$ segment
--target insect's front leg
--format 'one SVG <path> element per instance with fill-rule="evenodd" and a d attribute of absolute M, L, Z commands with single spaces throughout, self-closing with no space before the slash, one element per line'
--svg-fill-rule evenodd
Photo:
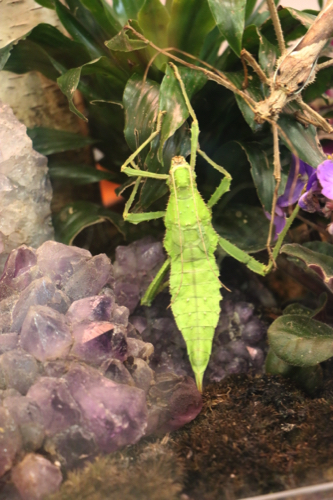
<path fill-rule="evenodd" d="M 333 127 L 327 122 L 325 118 L 324 118 L 303 101 L 301 96 L 297 96 L 296 100 L 307 114 L 300 117 L 300 121 L 311 124 L 323 130 L 328 133 L 333 133 Z M 308 115 L 309 119 L 305 116 Z"/>

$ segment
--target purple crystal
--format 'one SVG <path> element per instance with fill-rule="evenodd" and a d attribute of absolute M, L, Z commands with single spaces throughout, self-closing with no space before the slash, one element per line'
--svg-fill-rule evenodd
<path fill-rule="evenodd" d="M 154 352 L 154 346 L 150 343 L 141 341 L 141 340 L 133 338 L 127 338 L 127 357 L 131 356 L 135 358 L 141 358 L 145 360 L 149 359 L 153 354 Z"/>
<path fill-rule="evenodd" d="M 6 262 L 0 281 L 0 300 L 12 294 L 13 293 L 21 291 L 40 275 L 40 271 L 36 266 L 37 260 L 36 255 L 36 251 L 32 248 L 23 245 L 18 248 L 11 251 Z"/>
<path fill-rule="evenodd" d="M 149 409 L 147 435 L 158 432 L 161 433 L 170 432 L 179 428 L 194 419 L 200 412 L 202 408 L 202 398 L 193 379 L 187 376 L 183 377 L 178 377 L 170 373 L 165 373 L 157 375 L 155 384 L 150 388 L 149 393 L 150 405 Z"/>
<path fill-rule="evenodd" d="M 26 394 L 29 388 L 34 382 L 38 375 L 38 366 L 34 357 L 20 349 L 15 349 L 5 353 L 0 356 L 0 367 L 6 383 L 7 388 L 14 388 L 22 394 Z"/>
<path fill-rule="evenodd" d="M 65 380 L 61 378 L 41 377 L 36 384 L 31 387 L 27 393 L 27 397 L 34 401 L 40 409 L 42 423 L 48 436 L 52 436 L 64 430 L 68 427 L 75 424 L 79 424 L 81 420 L 81 413 L 69 390 L 68 386 Z"/>
<path fill-rule="evenodd" d="M 54 241 L 47 241 L 39 247 L 36 253 L 38 265 L 44 275 L 48 276 L 56 286 L 61 287 L 63 286 L 78 268 L 91 258 L 91 253 L 87 250 L 72 246 L 68 246 Z"/>
<path fill-rule="evenodd" d="M 21 344 L 24 349 L 33 355 L 39 360 L 43 362 L 65 356 L 68 352 L 72 343 L 72 337 L 64 316 L 47 306 L 36 306 L 30 308 L 23 323 L 21 331 Z"/>
<path fill-rule="evenodd" d="M 229 363 L 225 366 L 225 368 L 228 374 L 235 374 L 246 373 L 248 370 L 248 363 L 244 358 L 240 358 L 236 357 Z"/>
<path fill-rule="evenodd" d="M 122 280 L 117 280 L 115 287 L 115 293 L 116 301 L 120 306 L 124 306 L 128 308 L 130 312 L 134 311 L 138 304 L 140 299 L 140 288 L 136 281 L 138 281 L 134 278 L 132 279 L 127 277 Z"/>
<path fill-rule="evenodd" d="M 234 340 L 236 341 L 232 341 L 227 345 L 227 349 L 233 354 L 233 356 L 242 358 L 246 360 L 250 359 L 249 358 L 249 354 L 244 342 L 241 340 Z"/>
<path fill-rule="evenodd" d="M 154 372 L 143 359 L 137 358 L 131 358 L 131 363 L 129 359 L 126 364 L 126 365 L 134 381 L 135 386 L 143 390 L 147 393 L 154 379 Z"/>
<path fill-rule="evenodd" d="M 165 255 L 163 250 L 163 246 L 161 242 L 156 242 L 149 237 L 141 239 L 135 242 L 136 247 L 137 263 L 137 267 L 138 271 L 148 272 L 154 269 L 157 265 L 161 265 L 165 259 Z"/>
<path fill-rule="evenodd" d="M 147 411 L 145 393 L 140 389 L 118 384 L 104 377 L 95 369 L 78 365 L 73 366 L 65 376 L 72 395 L 80 407 L 85 423 L 85 427 L 93 433 L 100 450 L 109 453 L 129 444 L 137 442 L 144 433 L 147 422 Z"/>
<path fill-rule="evenodd" d="M 41 455 L 31 453 L 26 455 L 22 462 L 15 466 L 12 472 L 12 480 L 20 493 L 22 500 L 42 500 L 46 496 L 56 492 L 59 488 L 62 481 L 62 476 L 58 467 L 54 465 L 48 460 Z"/>
<path fill-rule="evenodd" d="M 76 300 L 98 294 L 106 283 L 110 280 L 113 274 L 113 269 L 109 258 L 104 253 L 90 258 L 89 261 L 82 262 L 80 266 L 63 286 L 63 290 L 73 301 Z"/>
<path fill-rule="evenodd" d="M 73 326 L 77 324 L 82 322 L 95 321 L 111 321 L 111 312 L 114 301 L 112 297 L 104 295 L 100 295 L 98 296 L 93 296 L 78 300 L 73 302 L 67 312 L 66 317 L 67 319 Z"/>
<path fill-rule="evenodd" d="M 129 310 L 127 307 L 121 306 L 115 306 L 112 312 L 112 320 L 115 324 L 120 325 L 122 325 L 126 327 L 128 326 Z"/>
<path fill-rule="evenodd" d="M 14 420 L 10 415 L 9 411 L 5 408 L 0 406 L 0 473 L 0 477 L 4 475 L 6 471 L 10 470 L 13 464 L 14 459 L 17 453 L 20 449 L 22 444 L 21 437 L 17 426 Z"/>
<path fill-rule="evenodd" d="M 9 396 L 4 399 L 3 404 L 5 408 L 7 408 L 10 414 L 13 418 L 15 422 L 19 427 L 21 433 L 23 448 L 29 451 L 35 451 L 41 448 L 45 435 L 44 426 L 42 425 L 40 411 L 36 403 L 29 398 L 24 396 Z"/>
<path fill-rule="evenodd" d="M 2 354 L 6 352 L 16 348 L 18 344 L 18 334 L 16 333 L 4 333 L 0 335 L 0 354 Z"/>
<path fill-rule="evenodd" d="M 147 320 L 145 317 L 139 316 L 131 316 L 131 320 L 130 318 L 131 323 L 134 327 L 140 334 L 147 328 L 148 324 Z"/>
<path fill-rule="evenodd" d="M 0 331 L 4 333 L 12 331 L 13 314 L 13 310 L 18 299 L 18 295 L 13 294 L 0 302 Z"/>
<path fill-rule="evenodd" d="M 83 466 L 87 460 L 91 460 L 98 452 L 94 437 L 94 435 L 86 429 L 78 425 L 74 425 L 46 440 L 45 449 L 47 451 L 58 460 L 59 460 L 62 466 L 69 470 Z"/>
<path fill-rule="evenodd" d="M 71 302 L 67 295 L 60 290 L 56 289 L 52 299 L 46 304 L 53 309 L 54 309 L 62 314 L 66 314 L 71 304 Z"/>
<path fill-rule="evenodd" d="M 41 279 L 34 280 L 21 294 L 13 310 L 13 318 L 12 331 L 19 332 L 22 326 L 24 320 L 30 307 L 39 305 L 42 306 L 47 304 L 52 298 L 56 288 L 49 278 L 39 278 Z"/>
<path fill-rule="evenodd" d="M 131 386 L 135 386 L 134 380 L 127 369 L 122 362 L 116 359 L 112 359 L 111 361 L 109 360 L 103 363 L 101 367 L 103 371 L 105 376 L 111 380 L 119 384 L 126 384 Z"/>
<path fill-rule="evenodd" d="M 247 349 L 250 355 L 251 359 L 251 363 L 255 370 L 262 370 L 264 364 L 265 358 L 264 352 L 260 348 L 256 347 L 251 347 L 247 346 Z"/>
<path fill-rule="evenodd" d="M 265 334 L 265 331 L 263 323 L 258 319 L 260 318 L 254 318 L 251 320 L 245 325 L 241 336 L 244 341 L 250 345 L 254 345 L 264 338 Z"/>
<path fill-rule="evenodd" d="M 113 344 L 112 344 L 114 325 L 111 323 L 103 321 L 97 322 L 84 323 L 80 323 L 75 326 L 73 330 L 74 343 L 70 354 L 90 364 L 97 366 L 106 360 L 113 356 Z"/>
<path fill-rule="evenodd" d="M 244 302 L 236 302 L 234 312 L 237 316 L 241 324 L 248 322 L 249 320 L 253 315 L 254 306 L 251 304 Z"/>

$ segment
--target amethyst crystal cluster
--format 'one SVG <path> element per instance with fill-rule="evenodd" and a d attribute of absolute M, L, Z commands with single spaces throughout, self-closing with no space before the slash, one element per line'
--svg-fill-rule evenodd
<path fill-rule="evenodd" d="M 62 479 L 61 470 L 77 467 L 101 452 L 108 453 L 138 441 L 142 436 L 155 432 L 166 432 L 177 428 L 193 419 L 201 411 L 202 401 L 189 370 L 177 366 L 178 347 L 182 342 L 171 318 L 162 319 L 152 327 L 159 332 L 159 338 L 166 342 L 172 328 L 175 335 L 169 339 L 175 354 L 172 370 L 166 361 L 156 362 L 162 357 L 161 341 L 154 347 L 151 342 L 156 340 L 156 334 L 148 338 L 147 315 L 129 317 L 136 307 L 144 289 L 164 260 L 162 245 L 146 238 L 129 246 L 117 248 L 117 257 L 114 267 L 106 255 L 93 256 L 86 250 L 48 241 L 36 250 L 23 245 L 10 253 L 0 280 L 0 474 L 4 479 L 11 468 L 16 493 L 5 494 L 5 498 L 39 499 L 58 488 Z"/>

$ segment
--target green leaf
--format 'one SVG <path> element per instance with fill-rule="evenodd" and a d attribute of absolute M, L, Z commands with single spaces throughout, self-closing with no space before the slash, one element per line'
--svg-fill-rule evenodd
<path fill-rule="evenodd" d="M 327 158 L 318 144 L 316 133 L 316 128 L 312 125 L 307 126 L 306 128 L 293 117 L 292 116 L 283 114 L 279 117 L 278 124 L 284 133 L 285 134 L 279 134 L 282 140 L 288 148 L 294 153 L 296 153 L 299 158 L 315 168 Z M 293 148 L 290 147 L 292 143 Z"/>
<path fill-rule="evenodd" d="M 313 318 L 314 317 L 324 309 L 327 303 L 327 295 L 326 293 L 322 293 L 319 297 L 319 302 L 317 308 L 314 310 L 307 307 L 299 303 L 294 303 L 289 305 L 283 310 L 283 314 L 303 315 L 309 317 Z"/>
<path fill-rule="evenodd" d="M 280 317 L 272 323 L 268 330 L 268 338 L 270 346 L 276 355 L 284 361 L 289 364 L 297 366 L 312 366 L 324 361 L 333 356 L 333 329 L 325 324 L 302 315 L 295 315 L 289 314 Z"/>
<path fill-rule="evenodd" d="M 41 23 L 32 30 L 2 49 L 0 49 L 0 59 L 4 63 L 11 50 L 11 55 L 5 67 L 6 70 L 21 74 L 30 71 L 38 71 L 54 81 L 65 68 L 83 64 L 89 60 L 89 56 L 84 47 L 80 44 L 63 35 L 59 30 L 49 24 Z"/>
<path fill-rule="evenodd" d="M 143 32 L 144 36 L 159 47 L 164 48 L 168 47 L 168 33 L 167 29 L 170 21 L 170 16 L 168 11 L 164 5 L 158 0 L 146 0 L 138 14 L 138 20 Z M 155 63 L 160 70 L 167 61 L 167 57 L 161 54 L 156 58 Z M 153 48 L 149 48 L 150 56 L 152 57 L 157 53 Z"/>
<path fill-rule="evenodd" d="M 238 247 L 248 253 L 254 253 L 264 249 L 266 246 L 269 223 L 268 219 L 264 215 L 263 210 L 259 207 L 244 205 L 240 205 L 224 210 L 223 215 L 213 219 L 214 227 L 218 234 Z"/>
<path fill-rule="evenodd" d="M 215 24 L 214 19 L 211 13 L 207 0 L 173 0 L 171 10 L 171 17 L 169 27 L 169 37 L 168 46 L 177 48 L 194 55 L 198 56 L 202 47 L 206 35 L 214 28 Z"/>
<path fill-rule="evenodd" d="M 82 148 L 97 142 L 95 139 L 70 132 L 62 130 L 51 129 L 42 127 L 36 127 L 34 128 L 27 129 L 27 133 L 32 141 L 33 143 L 33 148 L 41 154 L 46 155 Z"/>
<path fill-rule="evenodd" d="M 51 10 L 55 10 L 54 0 L 35 0 L 38 4 L 46 8 L 53 9 Z"/>
<path fill-rule="evenodd" d="M 275 375 L 280 375 L 291 379 L 306 392 L 311 395 L 315 395 L 321 387 L 323 382 L 323 373 L 320 365 L 305 367 L 292 366 L 292 365 L 286 363 L 276 355 L 272 349 L 269 349 L 266 359 L 265 366 L 265 372 Z"/>
<path fill-rule="evenodd" d="M 56 80 L 60 73 L 54 66 L 55 66 L 46 52 L 43 48 L 28 39 L 12 48 L 11 55 L 4 67 L 5 70 L 14 72 L 20 74 L 26 73 L 30 71 L 38 71 L 51 80 Z"/>
<path fill-rule="evenodd" d="M 235 94 L 235 98 L 237 102 L 239 108 L 243 115 L 245 120 L 254 132 L 259 130 L 263 127 L 255 121 L 254 113 L 251 109 L 246 103 L 241 96 Z M 250 80 L 247 88 L 247 92 L 249 96 L 257 102 L 263 100 L 264 96 L 262 92 L 262 86 L 259 79 L 256 75 L 252 75 L 252 79 Z M 244 71 L 239 71 L 230 73 L 228 71 L 225 75 L 237 88 L 241 89 L 244 81 Z"/>
<path fill-rule="evenodd" d="M 326 255 L 323 253 L 317 252 L 298 244 L 287 244 L 282 247 L 281 252 L 285 253 L 290 256 L 295 257 L 304 261 L 308 268 L 315 272 L 324 282 L 327 288 L 333 293 L 333 254 L 332 249 L 330 255 Z M 329 246 L 332 248 L 332 245 Z"/>
<path fill-rule="evenodd" d="M 278 12 L 286 43 L 301 37 L 305 34 L 307 30 L 312 24 L 316 16 L 291 8 L 281 8 Z M 276 44 L 276 37 L 271 18 L 270 18 L 261 26 L 261 32 L 272 44 Z"/>
<path fill-rule="evenodd" d="M 79 84 L 82 76 L 90 75 L 94 78 L 101 77 L 100 83 L 105 83 L 107 87 L 105 94 L 109 91 L 110 96 L 110 87 L 116 95 L 117 90 L 119 98 L 124 87 L 127 75 L 111 61 L 106 57 L 104 56 L 87 63 L 77 68 L 72 68 L 56 80 L 61 90 L 66 96 L 69 102 L 69 106 L 70 110 L 83 120 L 87 121 L 87 118 L 76 108 L 73 100 L 75 91 L 79 87 L 85 96 L 91 101 L 105 101 L 104 95 L 92 93 L 94 89 L 93 86 Z"/>
<path fill-rule="evenodd" d="M 225 37 L 233 51 L 239 56 L 242 48 L 242 40 L 245 23 L 245 14 L 246 0 L 223 0 L 223 3 L 219 0 L 208 0 L 209 5 L 215 21 L 224 37 Z"/>
<path fill-rule="evenodd" d="M 275 187 L 275 180 L 273 175 L 274 169 L 272 150 L 268 151 L 258 143 L 252 142 L 254 143 L 237 142 L 244 150 L 251 165 L 251 174 L 258 193 L 259 198 L 265 211 L 271 213 L 272 200 Z"/>
<path fill-rule="evenodd" d="M 117 35 L 110 40 L 106 41 L 105 44 L 108 49 L 116 51 L 129 52 L 142 49 L 147 47 L 147 42 L 140 40 L 136 38 L 131 38 L 132 32 L 124 27 Z"/>
<path fill-rule="evenodd" d="M 107 180 L 112 181 L 117 180 L 119 176 L 110 172 L 97 170 L 97 169 L 86 164 L 76 164 L 68 162 L 56 162 L 52 161 L 54 162 L 49 162 L 49 172 L 51 179 L 58 180 L 65 180 L 73 184 L 78 185 L 84 185 L 93 183 L 98 182 L 102 180 Z"/>
<path fill-rule="evenodd" d="M 179 83 L 171 67 L 167 66 L 166 73 L 161 84 L 159 98 L 159 111 L 167 111 L 163 119 L 160 143 L 160 149 L 158 155 L 159 160 L 161 160 L 164 145 L 167 139 L 172 136 L 175 132 L 185 121 L 189 115 L 189 111 L 184 99 Z M 179 67 L 178 69 L 186 90 L 189 99 L 204 86 L 207 80 L 203 74 L 194 70 L 184 67 Z"/>
<path fill-rule="evenodd" d="M 246 3 L 245 15 L 245 19 L 248 19 L 252 13 L 254 8 L 256 4 L 256 0 L 247 0 Z"/>
<path fill-rule="evenodd" d="M 125 128 L 124 132 L 126 140 L 130 148 L 135 151 L 139 145 L 145 141 L 155 129 L 158 111 L 158 103 L 160 86 L 155 82 L 149 79 L 144 82 L 141 76 L 135 75 L 128 80 L 124 92 L 123 99 L 125 114 Z M 140 155 L 141 159 L 145 157 L 144 151 Z M 147 155 L 148 150 L 145 151 Z"/>
<path fill-rule="evenodd" d="M 56 233 L 56 239 L 64 244 L 71 245 L 76 236 L 84 229 L 92 225 L 106 221 L 106 220 L 110 222 L 126 237 L 127 231 L 127 225 L 123 220 L 121 215 L 110 210 L 104 209 L 93 203 L 85 201 L 77 201 L 65 206 L 54 218 L 54 225 Z"/>
<path fill-rule="evenodd" d="M 92 15 L 95 20 L 103 29 L 108 36 L 112 36 L 119 32 L 122 26 L 114 16 L 113 10 L 106 0 L 80 0 L 84 6 Z"/>
<path fill-rule="evenodd" d="M 55 0 L 56 10 L 59 19 L 65 28 L 74 40 L 84 45 L 89 54 L 91 58 L 94 59 L 106 54 L 103 48 L 103 44 L 99 45 L 91 34 L 87 30 L 75 17 L 59 0 Z"/>
<path fill-rule="evenodd" d="M 277 46 L 269 42 L 266 37 L 260 34 L 260 43 L 258 55 L 259 63 L 261 67 L 265 72 L 268 77 L 272 76 L 274 71 L 276 62 L 279 55 L 279 50 Z"/>
<path fill-rule="evenodd" d="M 113 8 L 115 12 L 119 22 L 123 25 L 127 22 L 128 19 L 136 19 L 137 15 L 143 4 L 145 0 L 113 0 Z"/>

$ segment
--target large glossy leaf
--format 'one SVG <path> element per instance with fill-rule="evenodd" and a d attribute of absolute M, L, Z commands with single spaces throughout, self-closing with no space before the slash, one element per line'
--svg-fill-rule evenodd
<path fill-rule="evenodd" d="M 103 29 L 108 36 L 112 36 L 119 32 L 121 28 L 121 25 L 115 17 L 113 10 L 109 3 L 105 0 L 81 0 L 82 3 L 87 10 L 91 13 L 95 20 Z"/>
<path fill-rule="evenodd" d="M 277 46 L 269 42 L 267 38 L 260 34 L 260 43 L 258 55 L 259 63 L 261 67 L 265 72 L 268 77 L 271 77 L 274 71 L 276 62 L 279 55 L 279 50 Z"/>
<path fill-rule="evenodd" d="M 87 63 L 79 67 L 71 69 L 58 78 L 57 82 L 61 90 L 66 96 L 69 102 L 69 106 L 70 110 L 82 119 L 87 121 L 86 117 L 76 108 L 73 100 L 74 94 L 78 87 L 89 100 L 94 101 L 104 101 L 108 95 L 115 100 L 120 99 L 128 75 L 122 69 L 118 67 L 108 58 L 104 56 Z M 107 85 L 106 91 L 100 94 L 94 92 L 94 87 L 80 82 L 81 78 L 86 75 L 90 75 L 94 78 L 101 77 L 98 83 Z M 100 84 L 100 89 L 102 88 Z"/>
<path fill-rule="evenodd" d="M 316 17 L 314 15 L 291 8 L 281 8 L 278 12 L 284 35 L 286 43 L 299 38 L 304 35 L 307 30 L 311 25 Z M 272 24 L 272 20 L 269 18 L 263 25 L 261 29 L 262 34 L 272 43 L 275 44 L 276 40 L 275 32 Z"/>
<path fill-rule="evenodd" d="M 77 149 L 96 143 L 95 139 L 70 132 L 62 130 L 51 129 L 42 127 L 37 127 L 33 128 L 27 129 L 27 133 L 33 142 L 33 148 L 41 154 L 46 155 Z"/>
<path fill-rule="evenodd" d="M 281 252 L 285 253 L 290 256 L 300 259 L 305 263 L 307 267 L 313 271 L 322 279 L 329 290 L 333 293 L 333 256 L 332 245 L 327 244 L 331 248 L 330 255 L 316 251 L 310 249 L 298 244 L 287 244 L 282 247 Z"/>
<path fill-rule="evenodd" d="M 11 52 L 11 57 L 8 59 L 4 69 L 10 71 L 21 74 L 31 71 L 38 71 L 51 80 L 56 80 L 60 73 L 60 71 L 55 68 L 55 66 L 46 52 L 43 48 L 28 39 L 27 39 L 13 48 Z"/>
<path fill-rule="evenodd" d="M 272 200 L 275 187 L 275 180 L 273 175 L 274 169 L 272 149 L 269 151 L 263 147 L 258 143 L 247 143 L 237 142 L 244 150 L 251 165 L 251 172 L 258 194 L 260 200 L 264 209 L 265 210 L 270 213 L 271 211 Z"/>
<path fill-rule="evenodd" d="M 285 362 L 277 356 L 272 349 L 269 349 L 266 359 L 265 366 L 266 372 L 272 374 L 290 378 L 306 392 L 311 395 L 315 395 L 322 386 L 323 378 L 322 370 L 320 365 L 308 366 L 304 367 L 300 366 L 293 366 Z"/>
<path fill-rule="evenodd" d="M 140 50 L 147 47 L 148 43 L 142 40 L 140 40 L 133 36 L 132 32 L 126 29 L 122 29 L 119 33 L 110 40 L 106 41 L 105 44 L 108 49 L 115 51 L 127 52 L 131 52 L 136 50 Z"/>
<path fill-rule="evenodd" d="M 209 7 L 207 0 L 173 0 L 171 10 L 171 17 L 169 27 L 169 39 L 168 46 L 175 47 L 198 57 L 206 35 L 214 28 L 215 23 Z"/>
<path fill-rule="evenodd" d="M 280 134 L 281 139 L 290 150 L 296 153 L 298 157 L 313 167 L 317 167 L 320 163 L 326 159 L 326 157 L 318 143 L 316 135 L 316 128 L 312 125 L 305 127 L 292 116 L 283 114 L 279 119 L 278 124 L 281 128 L 284 134 Z M 291 148 L 290 143 L 292 144 L 293 148 Z"/>
<path fill-rule="evenodd" d="M 242 39 L 245 22 L 245 14 L 246 0 L 208 0 L 211 11 L 218 26 L 221 32 L 228 42 L 230 46 L 239 57 L 242 46 Z"/>
<path fill-rule="evenodd" d="M 86 164 L 78 164 L 67 162 L 56 162 L 52 161 L 54 162 L 49 163 L 49 172 L 51 179 L 59 180 L 63 180 L 71 183 L 77 185 L 84 185 L 93 183 L 98 182 L 102 180 L 107 180 L 111 181 L 116 179 L 119 177 L 117 175 L 110 172 L 97 170 L 97 169 Z"/>
<path fill-rule="evenodd" d="M 168 47 L 168 33 L 167 29 L 170 21 L 170 16 L 168 11 L 164 5 L 158 0 L 146 0 L 138 14 L 138 20 L 145 37 L 159 47 L 164 48 Z M 167 57 L 163 55 L 159 55 L 155 60 L 155 64 L 161 69 L 163 65 L 167 62 Z M 151 48 L 150 47 L 149 51 L 152 58 L 157 52 Z"/>
<path fill-rule="evenodd" d="M 94 38 L 89 32 L 63 4 L 59 0 L 55 0 L 56 11 L 59 18 L 64 27 L 72 37 L 76 41 L 83 44 L 92 59 L 98 58 L 106 53 L 106 48 L 105 51 L 102 42 L 99 45 Z"/>
<path fill-rule="evenodd" d="M 227 209 L 216 219 L 214 219 L 214 226 L 219 235 L 226 239 L 235 245 L 248 253 L 254 253 L 264 249 L 266 245 L 269 226 L 269 221 L 265 216 L 262 209 L 258 207 L 243 205 Z"/>
<path fill-rule="evenodd" d="M 128 19 L 136 19 L 137 15 L 143 4 L 145 0 L 113 0 L 113 8 L 120 24 L 124 25 Z"/>
<path fill-rule="evenodd" d="M 289 364 L 297 366 L 312 366 L 328 359 L 333 356 L 333 329 L 325 324 L 302 315 L 287 314 L 280 317 L 272 323 L 268 330 L 268 338 L 270 346 L 276 355 L 284 361 Z"/>
<path fill-rule="evenodd" d="M 82 64 L 89 60 L 89 55 L 82 45 L 65 36 L 53 26 L 42 23 L 19 39 L 0 50 L 0 61 L 5 61 L 11 50 L 11 56 L 4 69 L 18 73 L 22 73 L 33 70 L 37 71 L 54 80 L 59 76 L 63 69 Z"/>
<path fill-rule="evenodd" d="M 159 99 L 159 109 L 166 112 L 163 120 L 161 133 L 160 148 L 157 158 L 162 159 L 162 150 L 167 139 L 173 135 L 178 128 L 182 125 L 189 115 L 189 111 L 182 94 L 179 82 L 176 78 L 172 69 L 168 66 L 166 70 L 166 74 L 161 84 Z M 203 74 L 191 69 L 184 67 L 180 67 L 179 72 L 186 89 L 187 94 L 190 100 L 194 94 L 204 86 L 206 82 L 206 78 Z"/>
<path fill-rule="evenodd" d="M 104 209 L 98 205 L 85 201 L 76 201 L 64 207 L 59 214 L 56 215 L 53 220 L 56 233 L 57 240 L 68 245 L 70 245 L 78 234 L 84 229 L 92 225 L 106 221 L 106 220 L 115 225 L 118 230 L 125 236 L 127 232 L 127 225 L 123 220 L 121 215 L 110 210 Z"/>
<path fill-rule="evenodd" d="M 128 80 L 124 92 L 123 99 L 125 114 L 125 128 L 124 132 L 126 140 L 130 148 L 134 151 L 146 140 L 155 129 L 158 110 L 158 103 L 160 86 L 155 82 L 148 79 L 144 82 L 141 76 L 135 75 Z M 144 151 L 139 157 L 145 158 Z M 145 150 L 146 155 L 148 150 Z"/>
<path fill-rule="evenodd" d="M 261 129 L 261 125 L 256 122 L 254 118 L 254 113 L 250 107 L 246 103 L 239 95 L 235 94 L 236 101 L 246 121 L 253 131 L 255 132 Z M 258 102 L 264 99 L 264 96 L 262 92 L 262 86 L 259 79 L 256 75 L 253 75 L 249 81 L 247 89 L 246 88 L 248 95 L 257 102 Z M 244 71 L 237 71 L 239 72 L 225 73 L 225 76 L 240 90 L 244 81 Z"/>

